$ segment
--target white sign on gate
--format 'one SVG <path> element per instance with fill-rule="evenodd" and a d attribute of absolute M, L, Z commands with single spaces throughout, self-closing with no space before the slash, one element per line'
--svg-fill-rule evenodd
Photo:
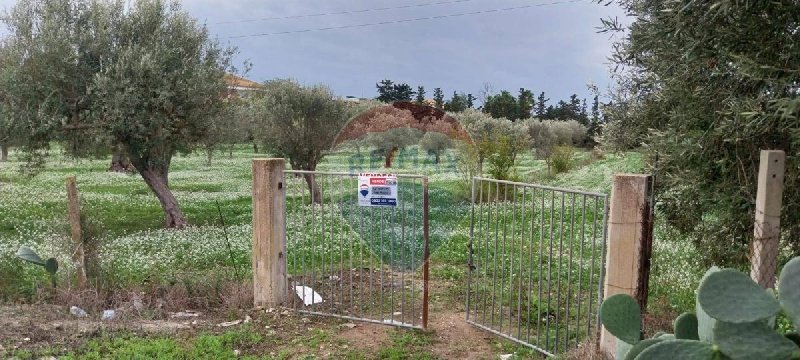
<path fill-rule="evenodd" d="M 390 174 L 363 173 L 359 174 L 358 191 L 359 206 L 388 206 L 392 207 L 397 206 L 397 196 L 398 192 L 396 175 Z"/>

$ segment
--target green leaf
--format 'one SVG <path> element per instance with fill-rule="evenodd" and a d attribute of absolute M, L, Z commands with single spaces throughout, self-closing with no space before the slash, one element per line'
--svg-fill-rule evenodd
<path fill-rule="evenodd" d="M 634 345 L 640 341 L 641 337 L 641 316 L 639 307 L 635 300 L 630 296 L 625 294 L 617 294 L 609 297 L 603 301 L 600 310 L 600 318 L 602 323 L 609 332 L 626 343 Z"/>
<path fill-rule="evenodd" d="M 44 265 L 46 271 L 52 275 L 55 275 L 58 269 L 58 263 L 56 259 L 54 258 L 48 258 Z"/>
<path fill-rule="evenodd" d="M 38 256 L 34 251 L 27 247 L 23 246 L 19 248 L 19 249 L 16 255 L 19 258 L 25 261 L 36 264 L 41 266 L 45 266 L 45 261 Z"/>
<path fill-rule="evenodd" d="M 617 338 L 616 341 L 616 355 L 615 359 L 625 359 L 627 355 L 630 351 L 632 349 L 633 345 L 630 344 Z"/>
<path fill-rule="evenodd" d="M 780 275 L 778 283 L 778 297 L 785 312 L 792 320 L 796 329 L 800 331 L 800 257 L 795 257 L 784 266 Z"/>
<path fill-rule="evenodd" d="M 695 340 L 699 340 L 698 329 L 698 319 L 696 315 L 692 313 L 687 312 L 682 314 L 677 318 L 676 318 L 674 326 L 675 338 L 680 339 Z"/>
<path fill-rule="evenodd" d="M 679 339 L 675 340 L 665 340 L 647 348 L 634 359 L 639 360 L 672 360 L 676 359 L 687 360 L 712 360 L 716 358 L 717 353 L 712 345 L 708 343 L 692 340 Z"/>
<path fill-rule="evenodd" d="M 794 356 L 800 356 L 800 348 L 790 340 L 769 328 L 765 321 L 759 321 L 748 323 L 731 323 L 718 321 L 714 328 L 714 337 L 721 352 L 734 360 L 743 359 L 757 359 L 768 360 L 788 359 Z"/>
<path fill-rule="evenodd" d="M 717 320 L 732 323 L 747 323 L 767 319 L 777 314 L 780 310 L 780 304 L 746 275 L 736 270 L 726 269 L 710 274 L 704 279 L 698 289 L 697 300 L 708 315 Z"/>
<path fill-rule="evenodd" d="M 646 339 L 641 341 L 632 347 L 628 352 L 624 358 L 626 360 L 633 360 L 642 352 L 649 347 L 665 340 L 658 338 L 651 339 Z M 620 359 L 622 358 L 617 358 Z"/>
<path fill-rule="evenodd" d="M 696 314 L 698 321 L 698 334 L 699 340 L 710 343 L 713 343 L 713 328 L 716 322 L 716 320 L 709 316 L 703 309 L 700 303 L 696 299 Z M 721 269 L 713 265 L 704 275 L 701 280 L 701 284 L 708 276 L 721 270 Z"/>

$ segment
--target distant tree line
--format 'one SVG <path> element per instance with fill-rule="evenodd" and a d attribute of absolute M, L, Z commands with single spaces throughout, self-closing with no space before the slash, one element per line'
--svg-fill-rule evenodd
<path fill-rule="evenodd" d="M 588 135 L 591 139 L 598 135 L 603 120 L 600 109 L 599 97 L 595 95 L 592 99 L 591 107 L 587 104 L 587 100 L 579 98 L 577 94 L 573 94 L 566 100 L 560 100 L 553 104 L 547 104 L 550 100 L 543 91 L 537 97 L 531 89 L 520 88 L 516 96 L 509 91 L 503 90 L 496 94 L 492 94 L 490 89 L 486 91 L 484 102 L 479 109 L 494 118 L 504 118 L 513 121 L 535 118 L 539 120 L 574 120 L 588 129 Z M 388 78 L 376 84 L 378 94 L 376 100 L 386 103 L 401 101 L 413 101 L 420 104 L 425 104 L 427 100 L 424 86 L 418 86 L 416 92 L 411 85 L 404 83 L 396 83 Z M 443 110 L 453 112 L 462 112 L 468 109 L 475 108 L 475 98 L 472 94 L 454 91 L 449 100 L 445 100 L 442 89 L 437 87 L 433 92 L 432 105 Z"/>

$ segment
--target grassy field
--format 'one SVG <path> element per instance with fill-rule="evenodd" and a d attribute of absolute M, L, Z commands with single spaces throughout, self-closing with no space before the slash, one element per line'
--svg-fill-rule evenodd
<path fill-rule="evenodd" d="M 49 280 L 40 268 L 24 264 L 13 256 L 20 245 L 29 246 L 44 257 L 56 257 L 61 265 L 59 282 L 63 284 L 71 272 L 64 178 L 70 175 L 77 176 L 83 210 L 91 235 L 91 252 L 97 264 L 91 269 L 100 288 L 133 289 L 151 287 L 155 284 L 184 284 L 192 297 L 208 302 L 209 292 L 218 294 L 212 304 L 225 302 L 225 283 L 250 278 L 251 222 L 251 158 L 269 156 L 258 154 L 243 146 L 236 149 L 231 157 L 220 155 L 208 166 L 204 155 L 177 156 L 170 171 L 170 184 L 192 226 L 185 231 L 161 230 L 163 217 L 159 204 L 139 176 L 107 172 L 108 160 L 72 160 L 53 153 L 42 173 L 31 179 L 18 173 L 20 154 L 12 153 L 11 161 L 0 165 L 0 298 L 6 302 L 27 302 L 40 300 Z M 392 270 L 417 271 L 421 256 L 420 241 L 403 241 L 403 245 L 375 242 L 376 219 L 402 218 L 408 229 L 420 228 L 412 204 L 421 191 L 419 182 L 403 187 L 414 191 L 403 195 L 409 206 L 371 220 L 364 226 L 364 214 L 350 203 L 352 180 L 323 180 L 324 207 L 307 205 L 308 194 L 301 179 L 287 179 L 289 272 L 300 279 L 309 264 L 327 264 L 334 270 L 341 263 L 353 268 L 382 262 Z M 470 207 L 466 183 L 456 169 L 455 152 L 446 152 L 440 165 L 411 148 L 399 155 L 392 172 L 421 174 L 429 176 L 432 279 L 443 287 L 433 298 L 433 310 L 440 308 L 464 308 L 470 226 Z M 689 308 L 699 271 L 691 255 L 693 248 L 676 240 L 667 228 L 658 226 L 656 234 L 651 286 L 652 301 L 657 311 Z M 587 153 L 580 153 L 576 169 L 563 174 L 549 176 L 544 162 L 525 154 L 517 160 L 517 177 L 524 181 L 609 194 L 612 173 L 642 171 L 642 158 L 636 153 L 614 154 L 592 161 Z M 380 168 L 381 159 L 346 151 L 327 156 L 317 170 L 354 172 Z M 478 256 L 505 261 L 505 255 L 483 250 Z M 570 267 L 569 276 L 578 276 L 577 269 L 589 270 L 585 267 Z M 382 230 L 389 236 L 403 230 L 389 227 Z M 533 215 L 520 210 L 520 220 L 532 219 Z M 501 265 L 501 272 L 518 265 L 510 258 L 509 267 Z M 510 275 L 522 288 L 522 279 L 512 271 Z M 191 351 L 191 345 L 182 344 L 177 351 Z M 499 293 L 512 302 L 513 293 Z M 525 259 L 525 268 L 536 261 Z M 407 234 L 419 240 L 422 234 Z M 522 194 L 522 202 L 532 196 Z M 198 306 L 190 301 L 184 306 Z"/>

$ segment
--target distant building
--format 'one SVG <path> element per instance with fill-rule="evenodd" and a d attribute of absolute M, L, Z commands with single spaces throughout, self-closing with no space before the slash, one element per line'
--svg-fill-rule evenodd
<path fill-rule="evenodd" d="M 262 84 L 230 73 L 225 73 L 224 80 L 228 86 L 228 96 L 248 97 L 254 93 L 260 91 L 264 88 Z"/>

